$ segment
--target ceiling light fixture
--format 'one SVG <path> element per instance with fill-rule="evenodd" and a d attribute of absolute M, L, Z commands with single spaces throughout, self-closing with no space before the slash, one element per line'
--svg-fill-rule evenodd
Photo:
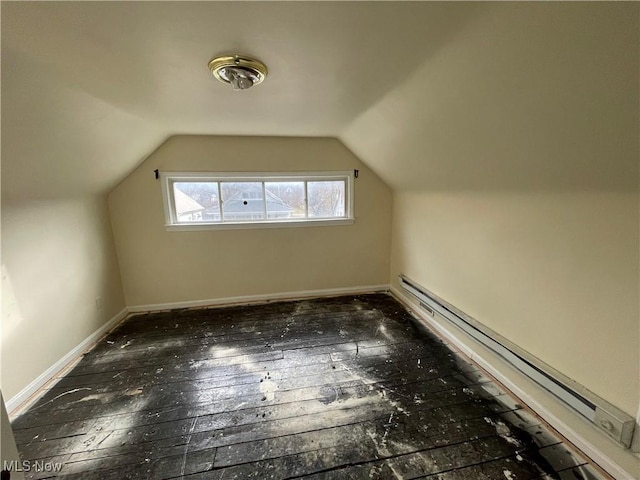
<path fill-rule="evenodd" d="M 265 79 L 268 72 L 266 65 L 256 59 L 238 55 L 223 56 L 212 59 L 209 63 L 208 66 L 215 78 L 224 83 L 230 84 L 234 90 L 245 90 L 260 83 Z"/>

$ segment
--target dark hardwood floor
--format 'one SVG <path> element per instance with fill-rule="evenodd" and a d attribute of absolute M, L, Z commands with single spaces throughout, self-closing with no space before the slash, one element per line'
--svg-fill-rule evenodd
<path fill-rule="evenodd" d="M 278 479 L 302 477 L 312 479 L 399 479 L 422 478 L 447 480 L 604 479 L 481 371 L 432 334 L 417 325 L 403 307 L 388 295 L 377 294 L 222 308 L 183 310 L 132 316 L 105 338 L 25 413 L 12 422 L 22 458 L 46 471 L 61 465 L 60 472 L 30 470 L 27 478 L 104 479 Z"/>

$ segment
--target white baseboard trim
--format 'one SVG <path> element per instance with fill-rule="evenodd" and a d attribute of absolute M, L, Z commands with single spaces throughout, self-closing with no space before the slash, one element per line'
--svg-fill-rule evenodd
<path fill-rule="evenodd" d="M 191 308 L 217 306 L 227 306 L 231 305 L 261 303 L 272 301 L 295 300 L 309 298 L 369 293 L 382 292 L 388 292 L 391 286 L 387 284 L 385 285 L 378 285 L 312 290 L 278 293 L 232 297 L 213 299 L 156 304 L 140 305 L 132 306 L 128 307 L 129 313 L 139 313 L 168 310 L 183 308 Z"/>
<path fill-rule="evenodd" d="M 589 423 L 565 405 L 514 368 L 510 366 L 498 356 L 454 326 L 446 327 L 420 309 L 418 304 L 393 286 L 389 288 L 392 295 L 412 312 L 416 318 L 431 330 L 443 337 L 494 377 L 595 463 L 618 480 L 637 480 L 636 476 L 631 473 L 632 465 L 637 464 L 633 453 L 618 446 L 595 430 Z M 592 438 L 604 448 L 597 447 L 590 438 Z M 462 342 L 461 337 L 465 337 L 469 343 Z M 625 469 L 620 463 L 630 466 Z M 623 461 L 616 461 L 613 456 Z M 584 431 L 585 435 L 576 430 Z M 564 420 L 561 416 L 571 420 Z"/>
<path fill-rule="evenodd" d="M 111 330 L 125 318 L 129 310 L 125 307 L 107 322 L 60 359 L 18 393 L 6 402 L 6 406 L 10 419 L 15 418 L 38 399 L 37 393 L 60 373 L 81 357 L 80 356 L 90 348 L 105 334 Z"/>

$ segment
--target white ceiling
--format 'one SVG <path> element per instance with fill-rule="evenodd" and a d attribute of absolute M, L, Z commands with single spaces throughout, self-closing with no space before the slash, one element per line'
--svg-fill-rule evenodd
<path fill-rule="evenodd" d="M 339 136 L 347 125 L 411 74 L 483 7 L 479 4 L 452 4 L 409 2 L 2 2 L 2 188 L 4 197 L 56 197 L 108 191 L 168 137 L 176 133 L 254 135 Z M 246 53 L 266 62 L 271 73 L 263 84 L 244 92 L 235 92 L 214 80 L 207 68 L 208 60 L 222 53 Z"/>
<path fill-rule="evenodd" d="M 527 190 L 638 190 L 638 140 L 639 4 L 635 2 L 394 2 L 2 2 L 2 199 L 67 197 L 108 192 L 169 136 L 177 134 L 319 136 L 337 136 L 395 190 Z M 226 53 L 246 53 L 266 62 L 271 73 L 263 84 L 239 93 L 215 80 L 206 67 L 212 57 Z"/>

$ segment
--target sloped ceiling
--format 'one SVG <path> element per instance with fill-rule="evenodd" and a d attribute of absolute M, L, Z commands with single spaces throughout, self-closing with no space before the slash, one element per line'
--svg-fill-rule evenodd
<path fill-rule="evenodd" d="M 339 136 L 346 126 L 411 74 L 482 9 L 480 5 L 425 3 L 311 2 L 2 2 L 2 197 L 59 197 L 109 191 L 167 137 L 179 133 L 197 134 Z M 226 53 L 247 53 L 264 61 L 271 71 L 265 83 L 249 91 L 235 92 L 214 80 L 206 66 L 211 57 Z"/>
<path fill-rule="evenodd" d="M 341 140 L 395 189 L 416 191 L 553 192 L 638 191 L 639 145 L 640 6 L 639 2 L 504 2 L 473 18 L 414 72 L 358 116 L 341 134 Z"/>
<path fill-rule="evenodd" d="M 618 126 L 637 123 L 638 3 L 610 2 L 523 3 L 439 2 L 2 2 L 2 199 L 30 197 L 49 198 L 108 192 L 168 137 L 175 134 L 337 136 L 395 189 L 447 188 L 470 189 L 576 188 L 637 189 L 637 140 Z M 264 61 L 271 71 L 265 83 L 246 92 L 235 92 L 214 80 L 207 68 L 207 61 L 222 53 L 247 53 Z M 618 156 L 611 158 L 612 145 Z"/>

